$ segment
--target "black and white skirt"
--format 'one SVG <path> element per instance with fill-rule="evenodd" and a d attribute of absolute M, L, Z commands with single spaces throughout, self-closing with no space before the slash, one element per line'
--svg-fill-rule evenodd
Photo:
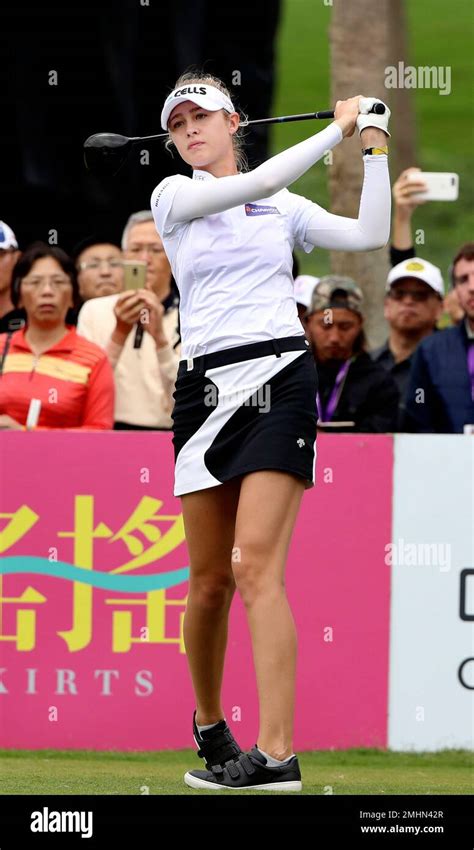
<path fill-rule="evenodd" d="M 175 496 L 219 485 L 233 478 L 253 471 L 270 469 L 292 473 L 304 479 L 306 489 L 314 485 L 316 453 L 316 409 L 317 373 L 314 359 L 304 335 L 252 343 L 180 361 L 173 397 L 175 401 L 172 413 L 175 462 Z"/>

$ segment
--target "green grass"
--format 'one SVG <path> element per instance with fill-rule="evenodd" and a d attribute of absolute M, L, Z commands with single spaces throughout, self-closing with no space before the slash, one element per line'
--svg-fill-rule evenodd
<path fill-rule="evenodd" d="M 218 793 L 257 795 L 265 792 L 225 792 L 199 791 L 188 788 L 181 779 L 186 769 L 202 769 L 202 762 L 192 750 L 132 753 L 80 751 L 26 751 L 0 750 L 0 794 L 95 795 L 138 795 L 146 793 L 153 795 L 213 794 Z M 352 749 L 344 751 L 330 751 L 298 753 L 304 787 L 303 794 L 320 795 L 331 793 L 339 795 L 472 795 L 474 754 L 460 750 L 447 750 L 436 753 L 401 753 L 370 749 Z"/>
<path fill-rule="evenodd" d="M 472 173 L 472 155 L 474 139 L 474 113 L 473 109 L 474 67 L 472 44 L 474 33 L 474 8 L 471 0 L 458 0 L 450 6 L 443 0 L 407 0 L 409 53 L 407 64 L 415 66 L 451 66 L 451 94 L 439 95 L 437 90 L 427 89 L 413 90 L 417 124 L 418 156 L 416 164 L 424 170 L 457 172 L 460 176 L 460 198 L 454 203 L 430 202 L 417 211 L 413 220 L 414 228 L 422 228 L 425 233 L 425 244 L 417 248 L 418 253 L 440 266 L 445 276 L 454 251 L 465 241 L 472 240 L 474 231 L 474 181 Z M 278 71 L 274 115 L 313 111 L 330 107 L 330 82 L 329 31 L 331 7 L 315 0 L 285 0 L 277 48 Z M 292 190 L 313 200 L 325 207 L 330 208 L 326 166 L 321 161 L 292 186 Z M 302 122 L 274 127 L 271 151 L 276 152 L 302 140 L 327 124 L 320 122 Z M 319 276 L 329 272 L 329 251 L 315 250 L 309 255 L 298 251 L 302 272 Z M 392 163 L 391 172 L 392 184 L 397 176 Z M 358 93 L 350 91 L 347 96 Z"/>

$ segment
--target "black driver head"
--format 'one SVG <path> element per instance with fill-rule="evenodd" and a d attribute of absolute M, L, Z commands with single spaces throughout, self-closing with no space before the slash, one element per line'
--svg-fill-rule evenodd
<path fill-rule="evenodd" d="M 132 145 L 132 140 L 128 137 L 119 134 L 109 133 L 99 133 L 89 136 L 84 143 L 84 161 L 88 170 L 99 176 L 103 175 L 114 176 L 124 164 L 130 152 Z"/>

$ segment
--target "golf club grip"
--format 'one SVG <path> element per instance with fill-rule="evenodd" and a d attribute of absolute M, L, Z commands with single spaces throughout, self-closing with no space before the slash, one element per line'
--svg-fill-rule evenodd
<path fill-rule="evenodd" d="M 368 113 L 358 113 L 361 114 L 376 114 L 380 115 L 385 114 L 385 105 L 379 102 L 374 104 Z M 335 113 L 332 111 L 323 111 L 317 113 L 317 117 L 322 119 L 327 118 L 333 118 Z"/>
<path fill-rule="evenodd" d="M 141 348 L 144 330 L 143 326 L 139 321 L 136 326 L 134 341 L 133 348 L 137 349 Z"/>

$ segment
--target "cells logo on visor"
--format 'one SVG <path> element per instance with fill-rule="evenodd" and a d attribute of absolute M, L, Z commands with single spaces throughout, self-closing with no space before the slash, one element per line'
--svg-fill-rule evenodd
<path fill-rule="evenodd" d="M 251 203 L 247 203 L 245 206 L 245 210 L 246 216 L 255 216 L 264 215 L 279 214 L 279 210 L 275 207 L 271 206 L 259 205 Z"/>

